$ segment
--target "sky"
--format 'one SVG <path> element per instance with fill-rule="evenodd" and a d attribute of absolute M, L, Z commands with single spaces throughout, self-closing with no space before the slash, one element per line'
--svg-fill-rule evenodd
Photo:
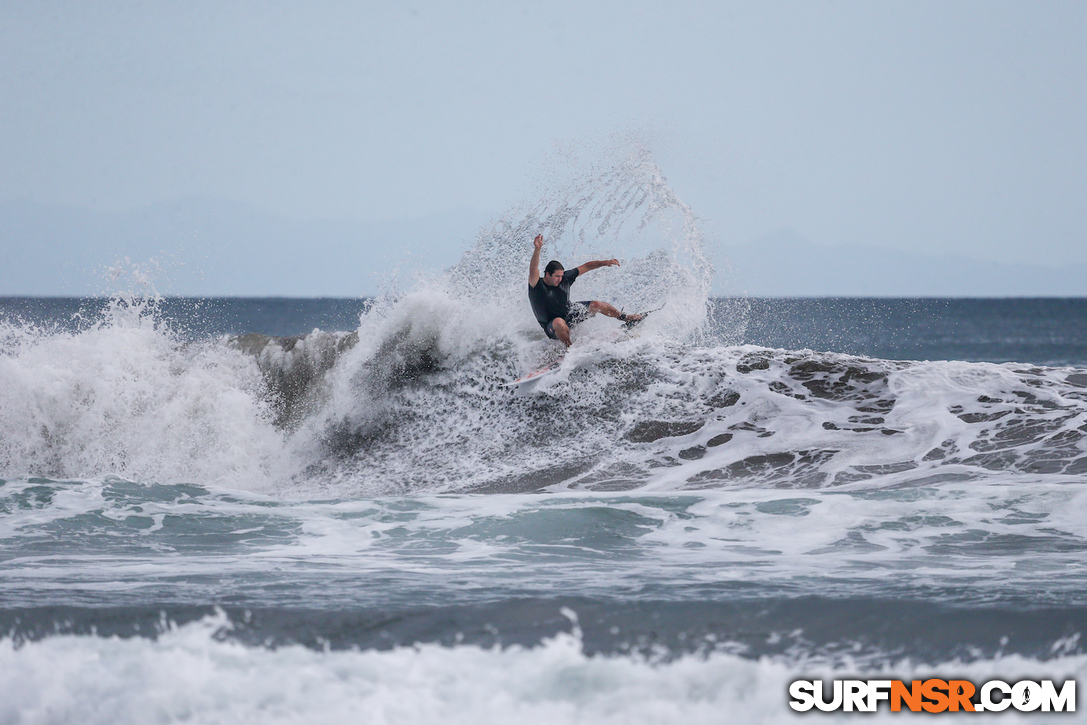
<path fill-rule="evenodd" d="M 3 2 L 0 11 L 0 203 L 60 204 L 95 211 L 123 211 L 190 197 L 227 199 L 298 220 L 389 220 L 467 208 L 493 217 L 529 194 L 534 174 L 555 147 L 634 132 L 645 139 L 673 189 L 704 220 L 708 243 L 723 250 L 788 230 L 818 245 L 861 246 L 1058 268 L 1087 262 L 1087 1 L 741 2 L 276 2 Z"/>

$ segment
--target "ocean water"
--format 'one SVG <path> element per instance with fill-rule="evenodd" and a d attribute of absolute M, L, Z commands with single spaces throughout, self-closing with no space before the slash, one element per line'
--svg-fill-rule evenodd
<path fill-rule="evenodd" d="M 3 299 L 0 311 L 0 723 L 535 723 L 768 723 L 792 721 L 787 684 L 798 678 L 1080 679 L 1087 669 L 1087 300 L 770 300 L 709 297 L 713 275 L 695 214 L 673 194 L 647 154 L 633 153 L 592 169 L 549 176 L 539 193 L 482 230 L 457 266 L 365 300 L 161 299 L 139 278 L 109 299 Z M 561 353 L 532 320 L 523 288 L 535 231 L 548 236 L 547 257 L 574 260 L 619 256 L 623 266 L 587 274 L 574 291 L 632 310 L 661 308 L 631 333 L 602 318 L 581 325 L 558 373 L 521 392 L 504 384 Z M 1053 715 L 1008 712 L 996 719 L 1051 720 Z M 883 709 L 874 721 L 906 717 Z"/>

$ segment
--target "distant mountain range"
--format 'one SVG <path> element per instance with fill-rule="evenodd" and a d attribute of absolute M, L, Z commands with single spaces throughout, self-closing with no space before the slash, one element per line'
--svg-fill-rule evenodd
<path fill-rule="evenodd" d="M 715 289 L 718 293 L 774 297 L 807 296 L 885 297 L 1046 297 L 1087 296 L 1087 264 L 1070 265 L 1057 269 L 1040 265 L 1016 265 L 987 262 L 956 255 L 933 256 L 874 247 L 854 246 L 818 246 L 789 229 L 759 239 L 749 244 L 717 248 L 714 259 L 718 277 Z"/>
<path fill-rule="evenodd" d="M 268 213 L 245 204 L 211 199 L 191 199 L 120 213 L 106 213 L 24 202 L 0 204 L 0 296 L 79 296 L 109 294 L 122 288 L 107 275 L 107 268 L 128 260 L 146 270 L 152 258 L 160 269 L 149 272 L 153 286 L 162 294 L 201 296 L 357 297 L 375 294 L 395 275 L 406 281 L 416 269 L 442 270 L 456 262 L 488 219 L 484 213 L 464 208 L 422 217 L 373 222 L 345 220 L 298 221 Z M 770 296 L 933 296 L 942 297 L 1087 296 L 1087 264 L 1052 269 L 1041 265 L 1008 265 L 954 256 L 930 256 L 874 247 L 819 246 L 788 230 L 743 245 L 715 247 L 711 252 L 718 272 L 715 294 Z"/>
<path fill-rule="evenodd" d="M 29 203 L 0 204 L 0 241 L 5 257 L 0 265 L 0 296 L 95 295 L 116 292 L 118 283 L 110 280 L 107 269 L 127 259 L 145 269 L 153 258 L 160 269 L 149 274 L 159 293 L 200 296 L 263 296 L 354 297 L 374 294 L 395 274 L 405 277 L 418 268 L 442 269 L 455 263 L 487 219 L 480 212 L 464 209 L 415 218 L 373 222 L 342 220 L 299 221 L 273 215 L 241 203 L 204 199 L 189 199 L 121 213 L 108 213 Z"/>

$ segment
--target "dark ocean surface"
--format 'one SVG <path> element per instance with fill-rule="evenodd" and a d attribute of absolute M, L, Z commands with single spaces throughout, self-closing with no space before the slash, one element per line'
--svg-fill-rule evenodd
<path fill-rule="evenodd" d="M 973 362 L 1027 362 L 1043 365 L 1087 365 L 1087 298 L 940 299 L 850 298 L 746 298 L 739 303 L 748 309 L 742 343 L 772 348 L 820 350 L 887 359 L 912 360 L 957 360 Z M 235 298 L 165 298 L 161 304 L 162 312 L 182 335 L 194 337 L 256 333 L 271 336 L 302 336 L 317 328 L 324 330 L 354 330 L 368 299 Z M 98 318 L 111 301 L 100 298 L 0 298 L 0 313 L 7 319 L 19 318 L 33 323 L 73 331 Z M 717 324 L 724 328 L 733 309 L 723 299 Z"/>

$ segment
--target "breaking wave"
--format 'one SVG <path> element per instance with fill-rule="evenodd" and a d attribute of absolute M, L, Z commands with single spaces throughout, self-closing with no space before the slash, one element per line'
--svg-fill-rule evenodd
<path fill-rule="evenodd" d="M 906 362 L 740 345 L 748 311 L 743 300 L 715 301 L 708 296 L 713 273 L 695 215 L 673 194 L 647 151 L 626 145 L 605 162 L 572 160 L 565 175 L 551 174 L 536 203 L 517 206 L 483 230 L 459 263 L 441 275 L 418 279 L 408 292 L 391 290 L 366 306 L 354 331 L 319 331 L 292 339 L 249 335 L 193 340 L 160 314 L 154 297 L 119 296 L 98 319 L 75 331 L 46 330 L 10 319 L 0 324 L 4 351 L 0 356 L 0 476 L 82 478 L 114 474 L 141 481 L 202 483 L 288 493 L 326 489 L 343 495 L 424 492 L 523 492 L 543 489 L 660 490 L 725 487 L 803 488 L 910 485 L 993 475 L 1072 477 L 1087 472 L 1087 373 L 1078 369 L 958 362 Z M 537 327 L 524 295 L 532 238 L 539 231 L 547 238 L 546 254 L 573 266 L 589 259 L 618 257 L 623 265 L 587 274 L 575 296 L 607 300 L 629 311 L 661 308 L 630 335 L 610 319 L 594 318 L 581 325 L 559 371 L 522 396 L 503 385 L 562 352 Z"/>

